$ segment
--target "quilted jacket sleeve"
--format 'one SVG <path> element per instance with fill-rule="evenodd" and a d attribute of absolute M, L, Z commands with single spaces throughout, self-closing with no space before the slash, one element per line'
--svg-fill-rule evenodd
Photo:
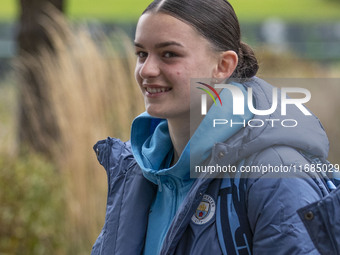
<path fill-rule="evenodd" d="M 104 226 L 94 245 L 91 253 L 92 255 L 131 254 L 139 254 L 143 247 L 149 209 L 151 203 L 154 195 L 155 189 L 154 185 L 144 178 L 131 153 L 129 142 L 125 143 L 117 139 L 110 138 L 98 142 L 94 147 L 99 162 L 105 169 L 107 173 L 108 183 L 108 189 L 106 213 Z"/>
<path fill-rule="evenodd" d="M 340 217 L 338 216 L 340 209 L 340 187 L 339 187 L 323 199 L 310 205 L 306 206 L 302 208 L 298 211 L 300 217 L 308 231 L 309 234 L 314 244 L 318 249 L 321 254 L 340 254 Z"/>
<path fill-rule="evenodd" d="M 248 194 L 248 216 L 253 235 L 253 254 L 273 254 L 278 255 L 283 254 L 287 254 L 291 255 L 296 254 L 319 254 L 297 212 L 298 209 L 319 200 L 323 197 L 323 189 L 325 188 L 321 180 L 315 179 L 305 172 L 297 173 L 293 172 L 278 176 L 276 173 L 268 173 L 255 178 L 249 179 Z M 251 164 L 264 164 L 290 166 L 297 164 L 308 164 L 302 156 L 293 149 L 288 147 L 281 147 L 277 146 L 266 150 L 258 155 L 257 159 Z"/>

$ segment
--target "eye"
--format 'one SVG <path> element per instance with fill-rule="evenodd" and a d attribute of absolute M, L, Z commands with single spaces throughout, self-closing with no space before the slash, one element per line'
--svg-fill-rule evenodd
<path fill-rule="evenodd" d="M 148 55 L 146 52 L 142 51 L 138 51 L 135 53 L 137 57 L 142 59 L 147 57 Z"/>
<path fill-rule="evenodd" d="M 164 58 L 171 58 L 179 56 L 175 53 L 173 52 L 165 52 L 163 55 Z"/>

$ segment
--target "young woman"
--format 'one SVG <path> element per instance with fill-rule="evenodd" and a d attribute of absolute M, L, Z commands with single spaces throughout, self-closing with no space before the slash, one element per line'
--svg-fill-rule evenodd
<path fill-rule="evenodd" d="M 138 21 L 135 38 L 137 60 L 135 76 L 145 99 L 146 112 L 136 118 L 132 124 L 131 141 L 126 143 L 111 138 L 98 142 L 94 147 L 100 162 L 107 170 L 109 183 L 107 208 L 105 224 L 92 250 L 92 254 L 312 254 L 318 254 L 296 210 L 322 198 L 328 191 L 322 179 L 302 171 L 292 171 L 309 163 L 305 155 L 313 155 L 321 159 L 327 158 L 328 140 L 317 118 L 305 115 L 296 107 L 289 110 L 285 119 L 294 119 L 299 124 L 290 128 L 273 124 L 282 119 L 280 107 L 272 114 L 265 116 L 254 115 L 245 107 L 245 112 L 237 121 L 247 123 L 254 118 L 264 125 L 239 125 L 213 129 L 211 121 L 221 114 L 227 119 L 233 119 L 233 100 L 227 89 L 223 89 L 219 94 L 223 106 L 212 104 L 206 116 L 202 115 L 198 122 L 190 122 L 190 110 L 200 112 L 200 97 L 190 95 L 190 91 L 200 91 L 191 87 L 191 78 L 211 86 L 217 83 L 226 83 L 234 79 L 233 85 L 247 97 L 250 87 L 256 110 L 266 110 L 272 107 L 272 86 L 254 76 L 259 68 L 252 50 L 241 41 L 239 23 L 231 5 L 226 0 L 155 0 L 146 9 Z M 208 173 L 202 178 L 189 178 L 193 165 L 232 166 L 238 169 L 237 173 L 226 173 L 222 179 Z M 239 170 L 247 166 L 270 166 L 289 168 L 289 173 L 279 179 L 275 173 L 251 173 L 239 176 Z"/>

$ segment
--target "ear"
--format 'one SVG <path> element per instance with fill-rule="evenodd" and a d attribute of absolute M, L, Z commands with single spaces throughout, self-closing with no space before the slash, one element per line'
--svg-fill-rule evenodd
<path fill-rule="evenodd" d="M 222 52 L 219 57 L 218 64 L 216 69 L 214 73 L 214 78 L 221 80 L 224 80 L 230 77 L 236 68 L 238 63 L 238 57 L 236 53 L 236 52 L 230 50 L 228 51 Z"/>

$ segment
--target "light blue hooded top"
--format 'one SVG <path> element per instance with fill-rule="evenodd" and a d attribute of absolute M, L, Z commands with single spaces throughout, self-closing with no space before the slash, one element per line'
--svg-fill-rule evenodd
<path fill-rule="evenodd" d="M 243 125 L 234 125 L 231 127 L 219 127 L 213 128 L 212 124 L 214 119 L 232 119 L 234 123 L 242 123 L 252 118 L 253 114 L 245 107 L 245 115 L 233 115 L 232 96 L 229 90 L 224 89 L 219 93 L 224 106 L 213 104 L 186 146 L 179 159 L 175 165 L 170 166 L 173 155 L 173 147 L 169 133 L 167 120 L 154 118 L 147 113 L 143 113 L 135 119 L 132 125 L 131 136 L 131 141 L 132 151 L 135 159 L 141 168 L 145 177 L 150 181 L 158 185 L 158 191 L 150 210 L 144 254 L 158 254 L 164 238 L 174 216 L 177 210 L 191 187 L 194 180 L 190 178 L 190 165 L 198 165 L 208 158 L 215 143 L 225 141 L 241 129 Z M 243 85 L 236 83 L 232 84 L 239 87 L 247 99 L 247 93 Z"/>

